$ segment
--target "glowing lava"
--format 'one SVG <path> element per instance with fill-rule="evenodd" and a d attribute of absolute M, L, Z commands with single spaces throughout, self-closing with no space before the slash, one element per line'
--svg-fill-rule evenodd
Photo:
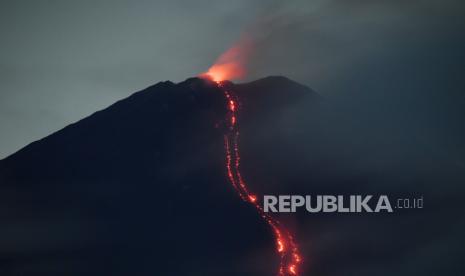
<path fill-rule="evenodd" d="M 240 108 L 238 98 L 230 91 L 228 91 L 220 81 L 216 81 L 219 87 L 224 93 L 227 103 L 228 110 L 227 114 L 227 131 L 224 137 L 224 141 L 226 156 L 226 169 L 229 180 L 241 199 L 253 205 L 256 209 L 262 218 L 266 221 L 273 231 L 276 241 L 276 249 L 281 259 L 278 274 L 280 276 L 299 275 L 299 266 L 301 262 L 301 258 L 299 250 L 294 241 L 294 237 L 290 233 L 279 221 L 263 211 L 259 203 L 256 195 L 249 192 L 248 188 L 240 173 L 240 156 L 238 143 L 239 135 L 237 110 Z M 222 79 L 226 74 L 211 75 L 207 73 L 214 80 Z"/>

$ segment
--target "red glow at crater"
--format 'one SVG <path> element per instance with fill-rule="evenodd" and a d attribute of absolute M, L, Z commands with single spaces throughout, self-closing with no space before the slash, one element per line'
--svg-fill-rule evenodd
<path fill-rule="evenodd" d="M 219 57 L 215 62 L 207 71 L 200 75 L 202 77 L 206 77 L 216 82 L 227 80 L 231 80 L 244 79 L 246 72 L 245 65 L 251 49 L 251 44 L 248 39 L 242 38 L 237 44 L 230 48 Z"/>

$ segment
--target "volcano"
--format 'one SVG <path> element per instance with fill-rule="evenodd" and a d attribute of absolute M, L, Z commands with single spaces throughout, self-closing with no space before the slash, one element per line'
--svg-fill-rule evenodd
<path fill-rule="evenodd" d="M 204 78 L 191 78 L 177 84 L 167 81 L 153 85 L 49 136 L 32 143 L 0 162 L 0 221 L 8 226 L 0 236 L 0 254 L 3 265 L 2 275 L 252 275 L 276 275 L 280 262 L 275 246 L 274 233 L 251 205 L 241 200 L 228 181 L 223 141 L 226 129 L 224 123 L 228 110 L 222 89 L 214 82 Z M 283 77 L 268 77 L 250 83 L 236 84 L 225 81 L 222 86 L 233 92 L 243 108 L 238 118 L 241 122 L 241 152 L 243 177 L 251 180 L 249 186 L 260 193 L 290 192 L 284 180 L 290 180 L 294 174 L 281 165 L 294 162 L 297 149 L 292 139 L 299 127 L 296 122 L 301 114 L 310 114 L 320 101 L 319 95 L 309 88 Z"/>

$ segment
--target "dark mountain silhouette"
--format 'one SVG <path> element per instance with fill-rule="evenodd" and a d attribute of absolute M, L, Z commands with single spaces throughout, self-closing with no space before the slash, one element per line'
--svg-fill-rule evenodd
<path fill-rule="evenodd" d="M 180 83 L 160 82 L 24 148 L 0 162 L 0 275 L 91 275 L 174 275 L 222 276 L 239 275 L 275 275 L 278 264 L 273 235 L 251 206 L 241 201 L 227 180 L 223 142 L 226 102 L 223 94 L 214 83 L 198 78 L 192 78 Z M 424 197 L 424 209 L 398 209 L 388 214 L 310 214 L 303 212 L 278 216 L 294 233 L 304 258 L 304 275 L 358 276 L 363 275 L 460 275 L 464 269 L 464 192 L 465 172 L 460 150 L 452 151 L 446 146 L 461 139 L 452 134 L 432 135 L 428 120 L 409 103 L 421 102 L 421 93 L 408 99 L 393 92 L 382 102 L 358 103 L 358 98 L 342 101 L 321 97 L 310 89 L 283 77 L 270 77 L 244 84 L 224 83 L 226 87 L 238 96 L 241 108 L 239 113 L 241 172 L 250 188 L 259 194 L 346 195 L 387 194 L 391 199 Z"/>
<path fill-rule="evenodd" d="M 279 267 L 272 232 L 251 206 L 241 201 L 226 179 L 222 122 L 226 114 L 226 103 L 222 92 L 211 82 L 196 77 L 177 84 L 167 81 L 147 88 L 51 135 L 27 146 L 0 162 L 0 220 L 3 226 L 0 235 L 1 275 L 263 275 L 273 275 Z M 288 107 L 300 101 L 317 102 L 318 96 L 312 90 L 283 77 L 269 77 L 253 82 L 239 85 L 227 83 L 228 88 L 237 93 L 243 107 L 240 120 L 244 121 L 244 131 L 263 121 L 278 120 Z"/>

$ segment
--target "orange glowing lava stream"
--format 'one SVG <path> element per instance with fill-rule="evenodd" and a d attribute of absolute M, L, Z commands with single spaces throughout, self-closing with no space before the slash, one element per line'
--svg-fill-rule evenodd
<path fill-rule="evenodd" d="M 226 166 L 228 177 L 232 185 L 242 200 L 251 204 L 255 207 L 260 215 L 268 224 L 272 229 L 276 239 L 277 252 L 280 256 L 280 264 L 278 274 L 280 276 L 295 275 L 299 275 L 299 266 L 302 261 L 301 255 L 293 237 L 287 229 L 283 227 L 279 221 L 268 214 L 264 212 L 263 208 L 257 203 L 258 199 L 256 195 L 250 192 L 240 173 L 240 156 L 238 144 L 239 134 L 237 118 L 237 112 L 239 107 L 237 98 L 229 90 L 228 92 L 220 81 L 216 81 L 219 88 L 223 91 L 227 101 L 228 107 L 228 131 L 224 136 L 224 140 L 226 155 Z"/>

